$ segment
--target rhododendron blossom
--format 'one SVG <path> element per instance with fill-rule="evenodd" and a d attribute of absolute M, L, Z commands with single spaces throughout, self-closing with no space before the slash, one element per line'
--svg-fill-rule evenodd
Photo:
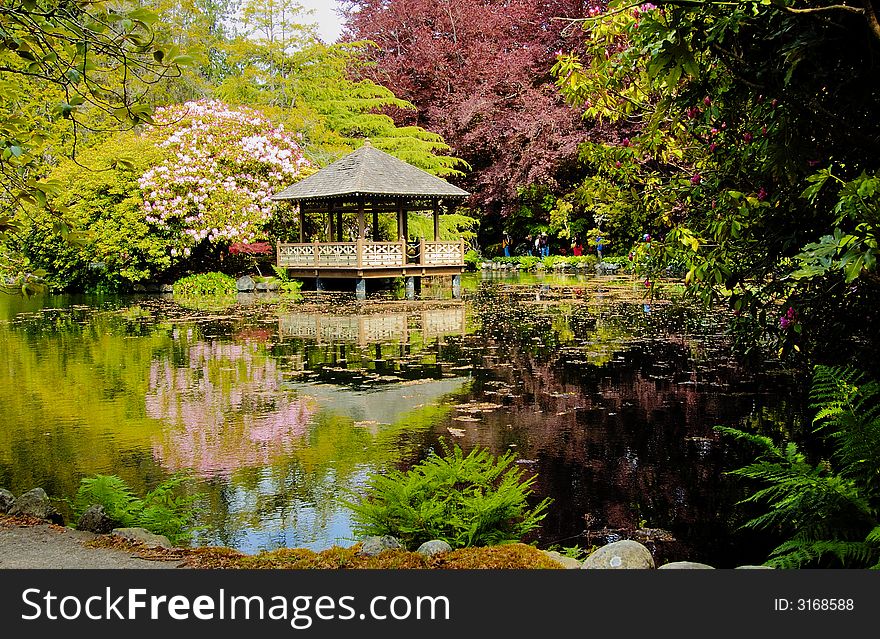
<path fill-rule="evenodd" d="M 273 212 L 271 195 L 308 174 L 313 166 L 305 157 L 294 136 L 269 122 L 260 112 L 246 107 L 231 108 L 218 101 L 203 100 L 158 109 L 154 118 L 157 124 L 148 134 L 157 138 L 158 145 L 168 150 L 167 160 L 145 172 L 138 182 L 144 197 L 143 208 L 147 222 L 161 229 L 174 232 L 172 255 L 188 256 L 191 248 L 206 240 L 212 243 L 241 242 L 250 243 L 260 237 L 262 228 Z"/>

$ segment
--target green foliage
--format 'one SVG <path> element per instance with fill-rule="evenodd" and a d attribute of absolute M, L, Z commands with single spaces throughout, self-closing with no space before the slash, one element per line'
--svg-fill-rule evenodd
<path fill-rule="evenodd" d="M 125 289 L 138 282 L 159 276 L 171 266 L 165 237 L 152 231 L 144 219 L 138 180 L 143 172 L 161 156 L 161 151 L 148 141 L 132 133 L 123 133 L 90 150 L 88 161 L 76 162 L 66 159 L 49 176 L 49 183 L 72 186 L 58 191 L 49 201 L 59 214 L 40 209 L 18 216 L 20 250 L 34 268 L 46 271 L 48 284 L 54 289 Z"/>
<path fill-rule="evenodd" d="M 632 246 L 644 232 L 653 235 L 649 259 L 636 259 L 637 271 L 651 282 L 673 263 L 686 274 L 688 294 L 709 304 L 726 303 L 736 314 L 737 335 L 752 341 L 742 345 L 761 353 L 772 349 L 784 357 L 802 352 L 817 358 L 860 356 L 875 363 L 880 343 L 868 330 L 880 285 L 876 261 L 880 195 L 876 146 L 880 100 L 870 68 L 880 51 L 880 38 L 865 37 L 873 12 L 850 16 L 822 3 L 806 11 L 792 9 L 789 2 L 673 2 L 658 8 L 612 0 L 606 10 L 583 20 L 585 42 L 574 55 L 559 55 L 552 71 L 562 95 L 597 124 L 616 127 L 604 142 L 584 144 L 580 159 L 588 175 L 564 198 L 578 208 L 601 214 L 618 246 Z M 804 331 L 798 333 L 779 321 L 778 308 L 796 304 Z M 842 19 L 817 20 L 819 14 Z"/>
<path fill-rule="evenodd" d="M 91 505 L 102 505 L 110 518 L 119 523 L 121 527 L 142 527 L 154 533 L 164 535 L 174 544 L 186 543 L 191 537 L 195 496 L 180 495 L 180 490 L 188 478 L 181 476 L 174 476 L 162 482 L 142 498 L 138 498 L 124 480 L 114 475 L 99 475 L 83 478 L 73 501 L 74 514 L 78 518 Z"/>
<path fill-rule="evenodd" d="M 464 238 L 466 245 L 475 246 L 476 236 L 480 223 L 479 219 L 468 214 L 472 211 L 460 208 L 458 213 L 440 215 L 439 223 L 440 241 L 456 241 Z M 431 215 L 411 211 L 408 215 L 408 222 L 409 240 L 414 241 L 423 238 L 430 241 L 433 236 L 433 220 Z"/>
<path fill-rule="evenodd" d="M 498 263 L 517 265 L 520 270 L 533 271 L 538 270 L 538 265 L 545 270 L 551 270 L 561 267 L 570 267 L 584 269 L 589 269 L 595 266 L 598 261 L 596 255 L 566 256 L 553 255 L 545 257 L 527 256 L 495 257 L 490 261 Z"/>
<path fill-rule="evenodd" d="M 788 538 L 775 548 L 768 563 L 780 567 L 824 567 L 836 563 L 849 568 L 880 568 L 880 385 L 853 369 L 817 366 L 814 372 L 811 400 L 816 413 L 813 424 L 833 450 L 831 455 L 813 464 L 793 441 L 779 445 L 769 438 L 719 426 L 718 431 L 754 445 L 760 451 L 755 462 L 731 473 L 764 485 L 744 501 L 766 505 L 769 510 L 745 523 L 750 528 L 776 530 Z"/>
<path fill-rule="evenodd" d="M 54 2 L 38 3 L 27 0 L 9 0 L 0 11 L 0 213 L 27 215 L 35 210 L 44 220 L 52 220 L 48 227 L 52 235 L 63 236 L 68 225 L 62 218 L 64 211 L 55 208 L 50 201 L 60 187 L 43 178 L 59 158 L 75 153 L 76 143 L 86 137 L 151 121 L 151 107 L 143 98 L 149 86 L 180 73 L 180 66 L 192 62 L 177 46 L 168 44 L 153 30 L 157 15 L 137 3 L 125 5 L 99 2 L 77 3 Z M 19 235 L 0 223 L 0 243 L 6 241 L 6 251 L 18 252 Z M 0 263 L 1 275 L 22 283 L 30 274 L 11 271 Z"/>
<path fill-rule="evenodd" d="M 286 269 L 273 264 L 272 268 L 276 275 L 279 281 L 279 289 L 284 293 L 295 297 L 299 296 L 303 283 L 299 280 L 295 280 L 290 278 Z"/>
<path fill-rule="evenodd" d="M 476 271 L 479 265 L 483 259 L 481 255 L 475 250 L 471 249 L 472 250 L 468 250 L 464 256 L 464 260 L 467 271 Z"/>
<path fill-rule="evenodd" d="M 181 278 L 172 285 L 175 297 L 189 298 L 196 297 L 221 297 L 235 295 L 237 291 L 235 278 L 220 272 L 211 272 L 209 273 L 195 274 Z"/>
<path fill-rule="evenodd" d="M 325 165 L 361 145 L 368 138 L 374 146 L 435 175 L 458 176 L 467 165 L 459 159 L 441 154 L 449 150 L 441 136 L 416 126 L 397 126 L 384 110 L 414 110 L 413 104 L 398 98 L 388 89 L 368 80 L 351 80 L 370 44 L 364 42 L 342 43 L 328 46 L 305 36 L 295 49 L 282 50 L 281 44 L 261 38 L 240 38 L 228 44 L 229 62 L 237 68 L 215 91 L 218 97 L 232 103 L 277 107 L 289 129 L 304 131 L 309 153 L 318 164 Z"/>
<path fill-rule="evenodd" d="M 509 452 L 496 458 L 487 450 L 477 448 L 465 455 L 457 444 L 451 452 L 444 443 L 444 456 L 434 454 L 408 471 L 392 471 L 385 475 L 375 474 L 368 481 L 368 497 L 352 505 L 356 533 L 370 535 L 394 535 L 409 549 L 431 539 L 444 539 L 454 548 L 493 545 L 518 541 L 525 535 L 539 526 L 550 502 L 547 498 L 531 509 L 526 500 L 531 495 L 535 477 L 524 478 L 523 471 L 516 467 L 514 455 Z"/>

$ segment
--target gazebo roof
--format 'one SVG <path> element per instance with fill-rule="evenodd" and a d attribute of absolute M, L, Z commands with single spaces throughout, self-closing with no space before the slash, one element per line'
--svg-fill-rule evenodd
<path fill-rule="evenodd" d="M 270 197 L 274 200 L 293 200 L 297 201 L 336 198 L 348 196 L 371 195 L 391 197 L 463 199 L 471 194 L 442 179 L 375 148 L 367 141 L 358 149 L 314 174 Z"/>

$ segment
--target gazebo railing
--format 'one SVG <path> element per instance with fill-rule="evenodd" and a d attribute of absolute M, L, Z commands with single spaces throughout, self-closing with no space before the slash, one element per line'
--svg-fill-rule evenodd
<path fill-rule="evenodd" d="M 277 263 L 280 268 L 311 269 L 352 269 L 365 270 L 374 269 L 403 268 L 407 266 L 462 266 L 464 262 L 464 241 L 450 242 L 428 242 L 423 240 L 415 243 L 358 241 L 354 242 L 320 242 L 277 245 Z"/>

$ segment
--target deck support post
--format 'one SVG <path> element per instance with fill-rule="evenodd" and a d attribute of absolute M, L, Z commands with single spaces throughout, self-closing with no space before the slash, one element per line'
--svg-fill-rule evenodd
<path fill-rule="evenodd" d="M 452 275 L 452 294 L 454 299 L 461 299 L 461 275 Z"/>
<path fill-rule="evenodd" d="M 322 292 L 326 289 L 324 287 L 324 283 L 320 277 L 317 277 L 315 283 L 317 292 Z"/>
<path fill-rule="evenodd" d="M 364 301 L 366 298 L 366 278 L 357 278 L 356 281 L 356 290 L 355 288 L 356 298 L 360 301 Z"/>
<path fill-rule="evenodd" d="M 415 300 L 415 276 L 407 276 L 405 279 L 405 292 L 407 300 Z"/>

